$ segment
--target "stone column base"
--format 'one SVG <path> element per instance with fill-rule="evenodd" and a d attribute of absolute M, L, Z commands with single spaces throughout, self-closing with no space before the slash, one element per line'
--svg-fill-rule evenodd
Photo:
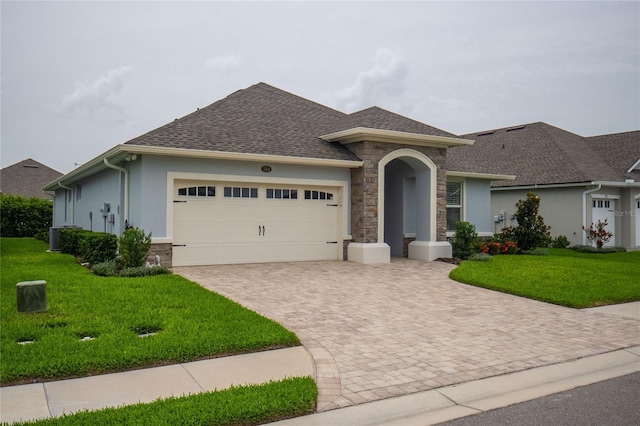
<path fill-rule="evenodd" d="M 409 258 L 419 260 L 432 261 L 438 258 L 452 258 L 452 247 L 450 243 L 445 241 L 434 242 L 424 241 L 414 241 L 409 244 Z"/>
<path fill-rule="evenodd" d="M 390 253 L 390 246 L 385 243 L 355 243 L 353 242 L 349 244 L 347 249 L 348 253 L 348 260 L 364 264 L 389 263 L 391 258 Z"/>

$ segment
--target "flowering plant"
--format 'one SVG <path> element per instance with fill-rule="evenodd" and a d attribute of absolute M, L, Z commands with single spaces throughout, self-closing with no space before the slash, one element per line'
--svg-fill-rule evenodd
<path fill-rule="evenodd" d="M 502 254 L 515 254 L 517 251 L 517 244 L 512 241 L 500 242 L 495 241 L 491 242 L 487 242 L 483 243 L 480 249 L 481 253 L 493 255 Z"/>
<path fill-rule="evenodd" d="M 589 228 L 582 226 L 582 229 L 586 232 L 586 236 L 587 240 L 593 244 L 595 242 L 598 249 L 602 249 L 603 245 L 607 243 L 613 235 L 613 233 L 605 229 L 608 224 L 606 218 L 604 222 L 599 220 L 595 226 L 592 222 Z"/>

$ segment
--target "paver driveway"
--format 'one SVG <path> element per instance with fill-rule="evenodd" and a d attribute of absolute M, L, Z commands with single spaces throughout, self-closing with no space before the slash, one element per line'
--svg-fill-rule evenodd
<path fill-rule="evenodd" d="M 318 410 L 322 411 L 430 389 L 452 384 L 560 362 L 640 344 L 640 321 L 560 307 L 457 283 L 447 277 L 453 266 L 438 262 L 423 262 L 403 259 L 380 265 L 366 265 L 340 261 L 229 265 L 175 268 L 176 272 L 275 320 L 297 333 L 303 344 L 315 358 L 319 391 Z"/>

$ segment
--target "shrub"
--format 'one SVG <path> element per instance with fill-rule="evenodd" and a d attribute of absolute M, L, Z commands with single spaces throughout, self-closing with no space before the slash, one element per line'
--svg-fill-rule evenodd
<path fill-rule="evenodd" d="M 513 236 L 519 248 L 526 251 L 538 247 L 548 247 L 550 240 L 550 227 L 545 225 L 543 217 L 539 213 L 540 197 L 532 192 L 528 192 L 526 200 L 520 200 L 516 203 L 517 211 L 515 214 L 517 222 L 517 226 L 511 229 L 507 228 L 505 231 Z"/>
<path fill-rule="evenodd" d="M 468 222 L 457 222 L 455 230 L 455 236 L 452 245 L 453 255 L 462 259 L 467 259 L 474 251 L 474 246 L 476 245 L 478 237 L 475 226 Z"/>
<path fill-rule="evenodd" d="M 79 254 L 83 261 L 93 264 L 116 259 L 117 253 L 117 237 L 112 234 L 97 232 L 87 232 L 89 233 L 82 234 L 79 243 Z"/>
<path fill-rule="evenodd" d="M 139 267 L 130 267 L 122 269 L 119 274 L 120 277 L 138 277 L 160 275 L 173 273 L 168 268 L 160 266 L 156 268 L 156 266 L 148 268 L 144 266 Z"/>
<path fill-rule="evenodd" d="M 127 228 L 119 239 L 119 250 L 121 262 L 123 268 L 136 267 L 144 266 L 151 244 L 151 233 L 147 234 L 140 228 Z"/>
<path fill-rule="evenodd" d="M 492 256 L 486 253 L 475 253 L 470 256 L 469 256 L 468 260 L 472 261 L 476 261 L 485 262 L 491 261 L 492 257 Z"/>
<path fill-rule="evenodd" d="M 481 253 L 492 255 L 507 254 L 518 254 L 518 249 L 517 244 L 513 241 L 505 240 L 504 242 L 496 241 L 489 241 L 482 244 L 480 250 Z"/>
<path fill-rule="evenodd" d="M 570 243 L 567 237 L 563 235 L 561 235 L 551 241 L 551 248 L 567 248 L 570 244 Z"/>
<path fill-rule="evenodd" d="M 588 229 L 584 226 L 581 227 L 586 233 L 586 239 L 593 243 L 595 242 L 598 249 L 602 249 L 604 244 L 608 242 L 613 235 L 614 234 L 606 229 L 608 222 L 605 218 L 605 221 L 598 220 L 597 225 L 596 223 L 595 228 L 593 222 Z"/>
<path fill-rule="evenodd" d="M 82 238 L 85 234 L 92 233 L 92 231 L 86 230 L 79 228 L 64 228 L 59 230 L 59 246 L 61 253 L 67 254 L 71 254 L 75 256 L 80 256 L 80 242 Z"/>
<path fill-rule="evenodd" d="M 101 276 L 118 276 L 118 262 L 115 260 L 109 260 L 109 261 L 97 263 L 92 266 L 92 270 L 96 275 Z"/>
<path fill-rule="evenodd" d="M 29 198 L 13 195 L 0 194 L 0 234 L 4 237 L 32 237 L 47 241 L 49 237 L 49 229 L 52 225 L 53 211 L 53 201 L 36 198 Z"/>

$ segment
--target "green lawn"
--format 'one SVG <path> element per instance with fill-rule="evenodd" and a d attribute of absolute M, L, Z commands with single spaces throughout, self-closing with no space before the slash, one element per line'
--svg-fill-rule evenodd
<path fill-rule="evenodd" d="M 236 303 L 177 275 L 163 275 L 139 278 L 98 277 L 76 263 L 73 256 L 46 252 L 47 245 L 37 240 L 2 238 L 0 242 L 1 285 L 0 290 L 0 381 L 3 385 L 119 371 L 140 367 L 182 362 L 212 357 L 299 345 L 297 336 L 276 323 L 242 307 Z M 34 280 L 47 280 L 48 312 L 27 314 L 17 312 L 16 283 Z M 138 337 L 146 332 L 157 332 L 150 337 Z M 94 339 L 82 341 L 86 336 Z M 34 341 L 23 345 L 22 341 Z"/>
<path fill-rule="evenodd" d="M 465 261 L 450 273 L 451 278 L 457 281 L 503 292 L 574 308 L 583 308 L 636 301 L 640 300 L 640 252 L 628 252 L 605 254 L 596 254 L 578 253 L 569 249 L 549 249 L 549 256 L 519 255 L 494 255 L 490 262 Z"/>
<path fill-rule="evenodd" d="M 97 425 L 256 425 L 311 413 L 314 409 L 317 393 L 315 382 L 310 378 L 292 378 L 257 386 L 240 386 L 221 391 L 210 392 L 184 397 L 162 399 L 149 403 L 91 411 L 87 411 L 61 417 L 19 424 L 50 426 Z"/>

